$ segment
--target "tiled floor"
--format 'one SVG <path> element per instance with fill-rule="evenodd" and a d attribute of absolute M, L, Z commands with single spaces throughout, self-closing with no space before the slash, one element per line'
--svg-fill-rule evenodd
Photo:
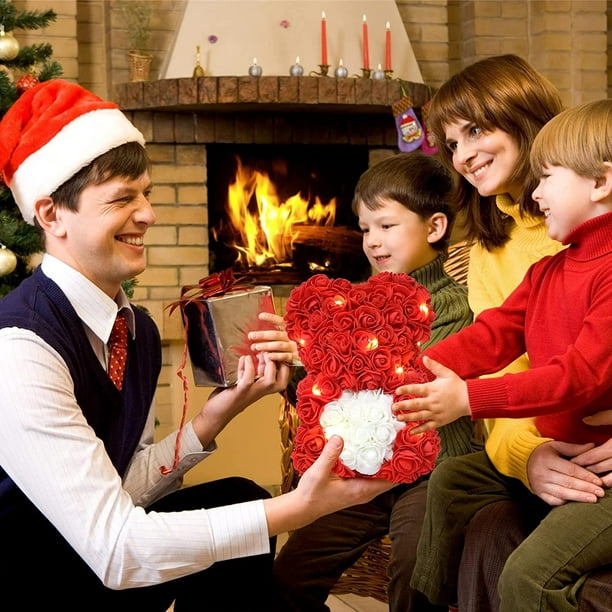
<path fill-rule="evenodd" d="M 326 602 L 332 612 L 388 612 L 388 605 L 383 603 L 375 599 L 371 598 L 365 598 L 350 594 L 348 595 L 336 596 L 332 595 Z"/>

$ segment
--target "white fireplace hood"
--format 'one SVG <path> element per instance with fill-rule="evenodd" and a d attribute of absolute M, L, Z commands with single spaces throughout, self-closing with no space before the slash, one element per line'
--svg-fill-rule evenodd
<path fill-rule="evenodd" d="M 265 75 L 287 76 L 298 56 L 304 69 L 304 75 L 319 71 L 321 60 L 321 15 L 324 10 L 326 18 L 328 63 L 331 77 L 341 58 L 350 76 L 362 75 L 362 35 L 363 15 L 367 17 L 370 68 L 385 67 L 385 36 L 386 22 L 390 23 L 393 77 L 416 83 L 424 83 L 395 0 L 373 0 L 365 1 L 343 0 L 188 0 L 171 52 L 160 74 L 160 78 L 191 77 L 196 61 L 196 45 L 200 46 L 201 64 L 207 76 L 239 76 L 246 75 L 254 57 Z"/>

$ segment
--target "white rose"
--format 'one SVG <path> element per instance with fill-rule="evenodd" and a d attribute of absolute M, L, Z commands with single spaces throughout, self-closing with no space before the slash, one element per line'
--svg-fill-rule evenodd
<path fill-rule="evenodd" d="M 327 438 L 334 434 L 340 435 L 344 441 L 344 449 L 340 456 L 341 461 L 348 467 L 365 475 L 373 475 L 379 470 L 384 460 L 392 458 L 394 440 L 398 430 L 403 428 L 406 424 L 396 420 L 391 409 L 393 401 L 392 396 L 383 394 L 381 390 L 365 390 L 357 392 L 344 391 L 339 399 L 330 402 L 324 407 L 320 419 L 320 423 Z"/>

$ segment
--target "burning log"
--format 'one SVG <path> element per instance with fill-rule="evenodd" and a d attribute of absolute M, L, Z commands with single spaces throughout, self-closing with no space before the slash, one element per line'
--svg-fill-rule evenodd
<path fill-rule="evenodd" d="M 296 225 L 292 228 L 295 234 L 293 241 L 293 259 L 295 267 L 314 273 L 320 272 L 333 276 L 354 276 L 355 269 L 363 269 L 365 257 L 362 250 L 362 233 L 351 228 L 339 226 Z"/>
<path fill-rule="evenodd" d="M 301 248 L 312 250 L 318 250 L 328 253 L 340 255 L 345 254 L 353 255 L 361 253 L 362 249 L 362 233 L 351 228 L 339 226 L 323 226 L 315 225 L 297 224 L 292 227 L 295 234 L 293 241 L 293 246 L 295 251 Z"/>

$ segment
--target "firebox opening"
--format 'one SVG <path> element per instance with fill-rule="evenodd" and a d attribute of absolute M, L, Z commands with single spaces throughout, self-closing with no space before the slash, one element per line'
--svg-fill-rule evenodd
<path fill-rule="evenodd" d="M 317 273 L 357 281 L 366 278 L 370 269 L 362 250 L 362 241 L 356 218 L 351 208 L 354 189 L 359 177 L 368 167 L 368 148 L 359 146 L 273 145 L 230 145 L 216 144 L 207 146 L 210 271 L 214 272 L 229 268 L 240 274 L 246 274 L 255 282 L 269 284 L 296 284 Z"/>

